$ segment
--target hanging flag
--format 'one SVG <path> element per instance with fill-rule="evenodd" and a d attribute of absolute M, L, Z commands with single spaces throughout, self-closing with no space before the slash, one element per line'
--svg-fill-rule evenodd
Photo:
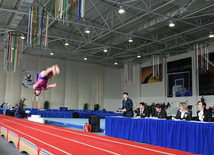
<path fill-rule="evenodd" d="M 124 79 L 125 83 L 131 82 L 132 84 L 133 76 L 133 65 L 131 64 L 125 64 L 124 67 Z"/>
<path fill-rule="evenodd" d="M 198 70 L 200 74 L 202 74 L 206 72 L 209 68 L 209 55 L 208 46 L 210 45 L 206 44 L 197 44 L 193 45 L 193 60 L 195 60 L 194 67 L 196 71 L 196 75 L 197 73 Z"/>
<path fill-rule="evenodd" d="M 14 31 L 16 32 L 9 32 L 7 38 L 7 46 L 5 46 L 4 51 L 4 70 L 6 71 L 15 72 L 16 70 L 16 66 L 19 59 L 19 58 L 18 59 L 20 53 L 22 53 L 23 48 L 19 48 L 21 47 L 20 43 L 21 44 L 23 45 L 23 41 L 20 37 L 24 35 L 20 32 Z M 22 58 L 20 58 L 20 59 L 22 62 Z"/>
<path fill-rule="evenodd" d="M 82 0 L 81 5 L 81 19 L 82 17 L 84 21 L 85 8 L 85 0 Z"/>
<path fill-rule="evenodd" d="M 124 68 L 124 80 L 126 84 L 128 80 L 127 79 L 127 65 L 125 65 Z"/>
<path fill-rule="evenodd" d="M 79 21 L 81 18 L 81 0 L 79 0 L 79 4 L 78 2 L 79 6 Z"/>
<path fill-rule="evenodd" d="M 56 0 L 55 3 L 55 19 L 62 19 L 63 21 L 63 25 L 66 19 L 67 21 L 70 20 L 71 22 L 72 16 L 72 12 L 74 8 L 74 0 Z M 70 18 L 68 18 L 68 13 L 71 13 L 69 14 Z M 81 3 L 80 1 L 79 3 L 80 0 L 78 2 L 80 5 Z M 85 4 L 84 2 L 83 4 Z"/>
<path fill-rule="evenodd" d="M 207 71 L 209 67 L 208 61 L 209 63 L 208 59 L 209 61 L 209 49 L 208 48 L 209 44 L 206 45 L 207 57 Z"/>
<path fill-rule="evenodd" d="M 162 64 L 163 60 L 162 61 L 163 57 L 158 55 L 153 55 L 152 58 L 152 70 L 153 78 L 155 78 L 155 79 L 160 76 L 160 64 Z"/>
<path fill-rule="evenodd" d="M 29 14 L 28 31 L 28 39 L 27 43 L 29 47 L 31 44 L 32 48 L 38 49 L 38 45 L 40 50 L 45 49 L 46 49 L 48 45 L 47 42 L 48 26 L 49 12 L 50 12 L 48 8 L 47 7 L 35 5 L 36 6 L 31 6 L 29 10 Z M 21 53 L 20 54 L 21 56 Z"/>
<path fill-rule="evenodd" d="M 4 66 L 3 70 L 6 70 L 6 62 L 7 54 L 7 50 L 8 49 L 4 48 Z"/>

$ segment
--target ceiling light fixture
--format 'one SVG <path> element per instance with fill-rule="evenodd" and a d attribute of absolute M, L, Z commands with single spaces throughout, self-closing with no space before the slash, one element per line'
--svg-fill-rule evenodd
<path fill-rule="evenodd" d="M 121 14 L 122 14 L 126 11 L 122 8 L 122 5 L 120 5 L 120 8 L 118 12 Z"/>
<path fill-rule="evenodd" d="M 52 52 L 50 52 L 50 55 L 54 55 L 54 53 Z"/>
<path fill-rule="evenodd" d="M 132 36 L 131 38 L 130 36 L 128 41 L 131 42 L 129 43 L 133 42 Z"/>
<path fill-rule="evenodd" d="M 211 30 L 209 37 L 210 38 L 214 38 L 214 35 Z"/>
<path fill-rule="evenodd" d="M 23 34 L 20 38 L 23 40 L 25 39 L 25 36 Z"/>
<path fill-rule="evenodd" d="M 115 61 L 114 65 L 118 65 L 119 64 Z"/>
<path fill-rule="evenodd" d="M 174 27 L 176 25 L 171 21 L 173 20 L 170 20 L 169 27 Z"/>
<path fill-rule="evenodd" d="M 138 53 L 137 58 L 141 58 L 141 55 L 139 54 Z"/>
<path fill-rule="evenodd" d="M 84 58 L 85 62 L 87 59 L 86 55 Z"/>
<path fill-rule="evenodd" d="M 85 33 L 89 34 L 90 32 L 91 31 L 87 28 L 86 27 Z"/>
<path fill-rule="evenodd" d="M 109 51 L 105 48 L 104 48 L 103 52 L 105 52 L 105 53 Z"/>
<path fill-rule="evenodd" d="M 69 46 L 69 43 L 66 41 L 64 45 L 67 46 Z"/>

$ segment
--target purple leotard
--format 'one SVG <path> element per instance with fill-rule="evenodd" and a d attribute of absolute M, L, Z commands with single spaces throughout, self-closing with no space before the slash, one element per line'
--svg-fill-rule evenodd
<path fill-rule="evenodd" d="M 41 79 L 42 81 L 36 89 L 37 90 L 45 90 L 47 86 L 48 81 L 48 77 L 44 77 L 44 79 L 41 75 L 41 71 L 38 76 L 38 79 L 35 84 L 37 84 Z"/>

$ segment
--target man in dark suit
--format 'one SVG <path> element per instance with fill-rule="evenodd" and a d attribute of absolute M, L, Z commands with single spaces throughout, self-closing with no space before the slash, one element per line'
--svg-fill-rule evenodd
<path fill-rule="evenodd" d="M 121 110 L 123 113 L 125 117 L 133 117 L 133 104 L 132 100 L 128 98 L 128 93 L 126 92 L 123 93 L 123 98 L 124 98 L 122 102 L 122 110 Z"/>
<path fill-rule="evenodd" d="M 142 118 L 149 117 L 150 113 L 149 115 L 149 110 L 145 108 L 146 106 L 147 105 L 143 102 L 142 101 L 139 105 L 139 109 L 138 107 L 137 112 L 136 118 Z"/>
<path fill-rule="evenodd" d="M 198 108 L 199 110 L 197 112 L 197 119 L 198 121 L 207 122 L 212 122 L 212 115 L 206 108 L 206 103 L 203 101 L 199 101 L 198 104 Z"/>
<path fill-rule="evenodd" d="M 167 118 L 167 114 L 165 110 L 166 109 L 162 109 L 160 104 L 158 102 L 155 106 L 156 111 L 155 112 L 154 117 L 157 118 Z"/>

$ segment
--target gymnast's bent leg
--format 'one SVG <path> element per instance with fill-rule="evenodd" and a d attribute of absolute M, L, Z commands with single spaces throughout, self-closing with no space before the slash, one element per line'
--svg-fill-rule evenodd
<path fill-rule="evenodd" d="M 48 77 L 49 78 L 53 77 L 52 76 L 60 73 L 60 69 L 59 69 L 58 65 L 53 65 L 53 66 L 48 68 L 40 73 L 42 78 Z"/>

